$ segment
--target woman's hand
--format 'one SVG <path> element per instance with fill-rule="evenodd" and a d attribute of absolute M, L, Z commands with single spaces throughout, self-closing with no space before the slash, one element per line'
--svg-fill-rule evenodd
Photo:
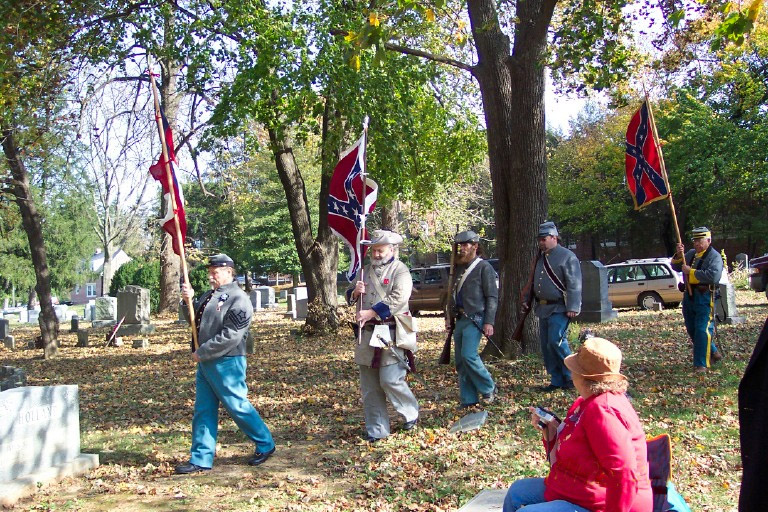
<path fill-rule="evenodd" d="M 550 441 L 556 438 L 557 434 L 557 429 L 560 423 L 557 419 L 553 419 L 546 421 L 539 416 L 536 412 L 536 408 L 532 407 L 528 407 L 531 414 L 531 422 L 534 427 L 542 431 L 542 435 L 546 441 Z M 542 427 L 541 423 L 546 425 Z"/>

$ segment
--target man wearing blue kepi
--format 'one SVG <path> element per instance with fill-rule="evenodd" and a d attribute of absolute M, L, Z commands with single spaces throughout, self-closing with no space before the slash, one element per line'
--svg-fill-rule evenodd
<path fill-rule="evenodd" d="M 683 243 L 677 244 L 677 250 L 671 262 L 673 269 L 683 273 L 684 282 L 689 284 L 684 291 L 682 308 L 686 329 L 693 342 L 693 361 L 695 372 L 706 372 L 711 362 L 719 361 L 723 356 L 717 349 L 712 338 L 714 331 L 714 295 L 723 270 L 723 261 L 721 255 L 711 247 L 711 231 L 704 226 L 692 230 L 692 240 L 694 248 L 686 252 Z"/>
<path fill-rule="evenodd" d="M 218 412 L 220 402 L 243 433 L 256 444 L 255 454 L 249 461 L 249 465 L 259 465 L 266 461 L 275 451 L 275 445 L 269 430 L 247 397 L 245 345 L 253 312 L 250 300 L 234 280 L 235 275 L 233 259 L 223 253 L 209 257 L 208 278 L 212 289 L 204 293 L 194 304 L 196 328 L 198 332 L 199 348 L 192 353 L 192 358 L 197 362 L 196 383 L 196 394 L 192 427 L 192 442 L 190 462 L 174 468 L 177 474 L 187 474 L 210 470 L 213 464 L 218 430 Z M 193 288 L 186 284 L 182 286 L 182 296 L 190 301 L 194 295 Z"/>
<path fill-rule="evenodd" d="M 533 297 L 536 302 L 535 313 L 539 320 L 539 329 L 541 349 L 545 366 L 551 380 L 549 385 L 540 389 L 548 393 L 559 388 L 566 389 L 574 388 L 570 372 L 563 361 L 571 352 L 568 344 L 567 335 L 569 321 L 580 313 L 581 303 L 582 278 L 579 260 L 573 252 L 558 244 L 559 233 L 554 223 L 549 221 L 540 224 L 537 237 L 538 245 L 541 255 L 538 259 L 534 272 L 533 287 Z M 532 306 L 526 302 L 522 304 L 524 312 Z"/>
<path fill-rule="evenodd" d="M 456 251 L 456 277 L 451 295 L 448 310 L 456 319 L 454 331 L 455 363 L 459 380 L 460 403 L 463 408 L 478 404 L 478 395 L 484 403 L 494 402 L 497 389 L 492 377 L 478 354 L 478 347 L 483 335 L 493 337 L 495 318 L 498 302 L 498 290 L 495 271 L 491 265 L 481 257 L 481 249 L 479 245 L 479 235 L 473 231 L 469 230 L 458 233 L 455 237 Z M 446 329 L 450 329 L 450 319 L 446 319 Z"/>

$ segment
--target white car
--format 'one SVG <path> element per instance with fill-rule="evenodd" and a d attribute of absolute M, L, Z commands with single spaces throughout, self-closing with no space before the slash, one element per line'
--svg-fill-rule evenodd
<path fill-rule="evenodd" d="M 682 276 L 671 268 L 670 258 L 637 259 L 628 260 L 622 263 L 607 265 L 608 273 L 608 290 L 609 298 L 615 307 L 640 307 L 647 310 L 653 309 L 655 303 L 661 303 L 668 307 L 677 307 L 682 300 L 683 295 L 678 286 L 682 281 Z"/>

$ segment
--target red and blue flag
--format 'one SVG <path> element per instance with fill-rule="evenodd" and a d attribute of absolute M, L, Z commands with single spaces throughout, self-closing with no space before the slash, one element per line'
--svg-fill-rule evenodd
<path fill-rule="evenodd" d="M 164 230 L 170 234 L 173 241 L 173 249 L 176 254 L 181 255 L 181 251 L 173 217 L 177 215 L 180 230 L 182 243 L 186 238 L 187 228 L 182 188 L 178 184 L 173 165 L 176 161 L 172 130 L 161 108 L 160 109 L 169 167 L 172 184 L 169 182 L 166 170 L 166 162 L 161 151 L 159 161 L 150 167 L 149 170 L 154 179 L 160 182 L 162 186 L 166 208 L 165 215 L 161 221 Z M 173 188 L 175 200 L 175 206 L 170 197 L 171 185 Z"/>
<path fill-rule="evenodd" d="M 627 183 L 635 205 L 636 211 L 655 201 L 667 198 L 669 194 L 668 185 L 662 174 L 660 157 L 655 143 L 647 100 L 635 114 L 629 124 L 626 134 L 626 153 L 625 162 Z"/>
<path fill-rule="evenodd" d="M 347 273 L 347 278 L 351 283 L 359 270 L 366 251 L 366 247 L 361 247 L 360 241 L 368 236 L 364 226 L 364 217 L 373 211 L 377 197 L 378 185 L 372 180 L 366 177 L 364 185 L 363 178 L 365 171 L 365 134 L 343 154 L 334 169 L 329 188 L 328 205 L 328 224 L 333 233 L 344 241 L 350 252 L 350 267 Z"/>

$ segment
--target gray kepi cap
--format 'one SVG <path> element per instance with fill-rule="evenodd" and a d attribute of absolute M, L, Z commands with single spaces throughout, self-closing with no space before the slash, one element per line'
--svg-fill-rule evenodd
<path fill-rule="evenodd" d="M 208 267 L 228 267 L 233 268 L 235 267 L 234 262 L 228 255 L 221 253 L 209 257 Z"/>
<path fill-rule="evenodd" d="M 706 227 L 697 227 L 692 230 L 692 240 L 707 238 L 711 238 L 711 231 Z"/>
<path fill-rule="evenodd" d="M 553 236 L 557 237 L 559 236 L 558 231 L 553 221 L 547 221 L 539 225 L 537 237 Z"/>
<path fill-rule="evenodd" d="M 465 243 L 478 243 L 480 239 L 479 235 L 475 232 L 471 230 L 467 230 L 457 234 L 454 241 L 458 244 Z"/>
<path fill-rule="evenodd" d="M 403 242 L 403 237 L 395 232 L 381 229 L 377 229 L 370 233 L 370 240 L 361 240 L 361 244 L 370 246 L 386 244 L 397 245 Z"/>

